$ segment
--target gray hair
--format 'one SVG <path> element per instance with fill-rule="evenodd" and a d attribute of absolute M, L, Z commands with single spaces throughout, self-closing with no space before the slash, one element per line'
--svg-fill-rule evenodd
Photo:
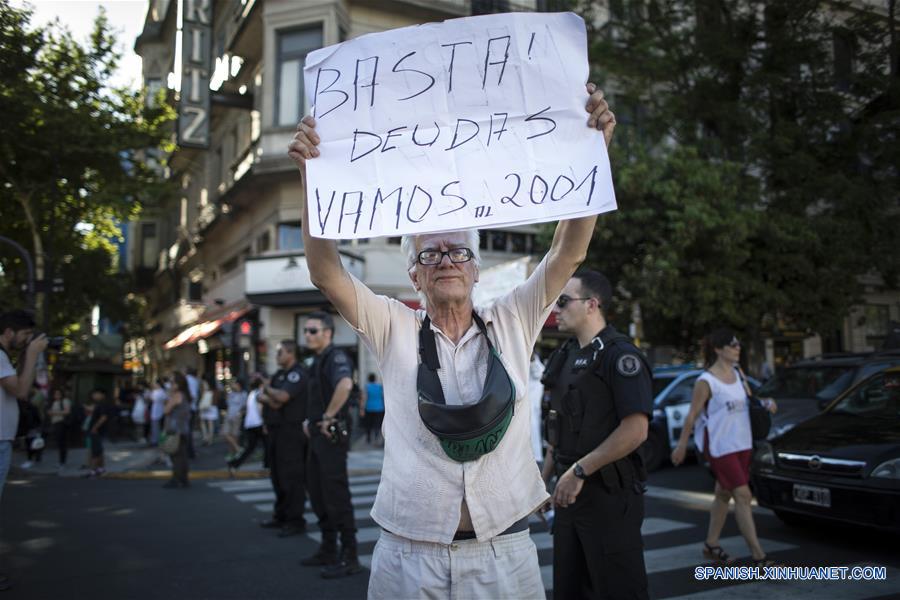
<path fill-rule="evenodd" d="M 401 251 L 407 256 L 407 267 L 410 271 L 415 267 L 417 260 L 417 250 L 416 239 L 419 234 L 403 235 L 401 241 Z M 476 268 L 480 268 L 481 260 L 479 247 L 480 243 L 480 235 L 478 229 L 469 229 L 464 231 L 466 238 L 466 246 L 473 252 L 473 258 Z M 426 309 L 426 297 L 422 291 L 417 291 L 421 307 Z"/>
<path fill-rule="evenodd" d="M 407 256 L 407 266 L 409 270 L 417 263 L 417 252 L 416 239 L 419 234 L 405 235 L 401 237 L 401 251 Z M 476 267 L 480 267 L 481 262 L 479 246 L 480 242 L 479 230 L 475 229 L 464 230 L 466 237 L 466 245 L 473 253 L 473 257 Z"/>

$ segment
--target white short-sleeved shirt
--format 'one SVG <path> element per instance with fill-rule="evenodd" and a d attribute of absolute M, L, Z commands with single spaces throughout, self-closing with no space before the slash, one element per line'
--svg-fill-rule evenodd
<path fill-rule="evenodd" d="M 704 452 L 704 430 L 708 430 L 710 455 L 717 458 L 729 454 L 753 448 L 752 432 L 750 427 L 748 399 L 741 378 L 737 377 L 734 383 L 726 384 L 706 370 L 697 380 L 707 382 L 711 391 L 711 396 L 707 404 L 706 409 L 694 431 L 695 444 L 700 451 Z"/>
<path fill-rule="evenodd" d="M 164 408 L 167 397 L 166 389 L 158 388 L 151 391 L 151 420 L 161 420 L 164 416 Z"/>
<path fill-rule="evenodd" d="M 459 463 L 446 456 L 436 436 L 427 429 L 419 417 L 417 400 L 418 336 L 426 311 L 412 309 L 395 299 L 377 295 L 353 277 L 358 307 L 358 333 L 376 357 L 383 376 L 385 406 L 383 471 L 372 512 L 372 519 L 392 533 L 413 540 L 450 544 L 459 524 L 462 500 L 466 501 L 477 538 L 482 541 L 498 535 L 549 499 L 531 449 L 531 417 L 527 393 L 530 357 L 536 339 L 550 311 L 551 304 L 544 305 L 546 258 L 523 284 L 487 307 L 475 307 L 516 389 L 514 414 L 507 432 L 495 450 L 472 462 Z M 456 345 L 432 323 L 441 367 L 439 373 L 447 404 L 479 402 L 488 366 L 488 347 L 475 322 Z"/>
<path fill-rule="evenodd" d="M 249 392 L 246 401 L 246 412 L 244 417 L 243 426 L 246 430 L 247 429 L 263 426 L 263 420 L 260 411 L 258 401 L 259 391 L 258 389 L 254 389 Z"/>
<path fill-rule="evenodd" d="M 4 388 L 0 385 L 0 441 L 10 441 L 15 439 L 18 426 L 19 412 L 18 402 L 15 396 L 8 394 Z M 0 380 L 12 376 L 16 376 L 16 371 L 11 362 L 9 357 L 6 352 L 0 349 Z"/>

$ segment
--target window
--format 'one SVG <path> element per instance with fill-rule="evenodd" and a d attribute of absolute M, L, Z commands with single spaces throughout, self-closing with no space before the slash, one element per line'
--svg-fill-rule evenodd
<path fill-rule="evenodd" d="M 492 231 L 489 233 L 490 243 L 490 249 L 494 251 L 499 251 L 503 252 L 507 251 L 507 233 L 502 231 Z"/>
<path fill-rule="evenodd" d="M 189 282 L 188 291 L 188 300 L 197 302 L 202 301 L 202 293 L 203 291 L 202 280 Z"/>
<path fill-rule="evenodd" d="M 321 27 L 281 32 L 277 36 L 277 58 L 278 65 L 276 73 L 276 112 L 278 125 L 293 126 L 297 124 L 307 109 L 304 91 L 303 72 L 306 56 L 309 52 L 321 47 L 323 43 Z"/>
<path fill-rule="evenodd" d="M 294 221 L 292 222 L 286 222 L 278 224 L 278 250 L 303 250 L 303 245 L 301 221 Z"/>
<path fill-rule="evenodd" d="M 836 89 L 840 91 L 849 91 L 854 69 L 854 41 L 852 35 L 848 31 L 836 30 L 833 34 L 834 72 L 834 80 Z"/>
<path fill-rule="evenodd" d="M 528 252 L 528 239 L 527 234 L 515 232 L 509 233 L 511 245 L 511 251 L 515 253 L 524 253 Z"/>
<path fill-rule="evenodd" d="M 883 418 L 895 423 L 900 415 L 900 381 L 895 374 L 884 373 L 875 376 L 839 402 L 832 410 L 832 414 L 849 414 L 860 416 Z"/>
<path fill-rule="evenodd" d="M 402 240 L 402 237 L 388 237 L 386 242 L 390 245 L 400 245 Z"/>
<path fill-rule="evenodd" d="M 239 263 L 239 255 L 235 255 L 235 256 L 223 263 L 220 268 L 221 270 L 221 274 L 223 275 L 237 268 Z"/>
<path fill-rule="evenodd" d="M 670 406 L 687 403 L 690 403 L 692 399 L 693 389 L 696 382 L 697 376 L 690 376 L 677 383 L 663 402 L 665 406 Z"/>
<path fill-rule="evenodd" d="M 870 346 L 877 348 L 881 347 L 887 334 L 889 327 L 889 305 L 882 305 L 871 304 L 865 306 L 865 323 L 866 343 Z"/>
<path fill-rule="evenodd" d="M 271 248 L 271 236 L 269 231 L 267 230 L 257 238 L 257 242 L 256 245 L 257 249 L 257 253 L 263 253 L 267 251 Z"/>
<path fill-rule="evenodd" d="M 140 266 L 146 268 L 155 267 L 158 260 L 159 246 L 157 236 L 157 230 L 156 223 L 142 223 L 140 228 L 141 234 L 141 247 Z"/>

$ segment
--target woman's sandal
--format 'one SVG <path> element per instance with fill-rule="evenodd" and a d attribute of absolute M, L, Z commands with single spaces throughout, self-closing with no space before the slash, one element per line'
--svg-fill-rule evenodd
<path fill-rule="evenodd" d="M 719 546 L 711 546 L 707 543 L 704 542 L 703 555 L 706 559 L 713 560 L 725 563 L 732 563 L 733 559 Z"/>

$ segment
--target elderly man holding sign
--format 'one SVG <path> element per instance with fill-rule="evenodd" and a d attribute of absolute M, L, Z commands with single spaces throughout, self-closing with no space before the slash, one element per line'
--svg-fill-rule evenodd
<path fill-rule="evenodd" d="M 582 184 L 573 166 L 565 178 L 572 182 L 568 202 L 559 196 L 558 223 L 550 250 L 524 284 L 485 307 L 474 307 L 472 293 L 479 276 L 478 212 L 473 205 L 429 226 L 423 217 L 420 229 L 390 229 L 403 233 L 409 278 L 424 301 L 424 310 L 414 310 L 394 299 L 377 295 L 344 269 L 332 237 L 339 237 L 322 221 L 322 190 L 342 185 L 363 191 L 366 183 L 348 182 L 355 166 L 345 166 L 345 177 L 322 176 L 341 162 L 341 143 L 330 144 L 327 131 L 339 138 L 346 118 L 358 118 L 382 137 L 392 128 L 368 114 L 348 113 L 330 129 L 325 122 L 340 109 L 323 110 L 323 97 L 312 89 L 323 72 L 346 73 L 329 61 L 339 60 L 345 45 L 326 49 L 326 62 L 310 55 L 305 80 L 319 119 L 308 116 L 299 124 L 288 153 L 299 166 L 307 190 L 303 232 L 311 279 L 376 355 L 383 377 L 385 404 L 383 471 L 371 517 L 384 529 L 371 559 L 370 598 L 445 597 L 544 598 L 537 553 L 528 531 L 528 517 L 549 499 L 531 452 L 527 386 L 531 351 L 557 296 L 585 257 L 598 212 L 611 209 L 608 202 L 590 200 L 603 179 Z M 540 15 L 527 22 L 500 15 L 450 21 L 434 28 L 463 23 L 482 69 L 471 71 L 472 81 L 445 68 L 436 78 L 446 96 L 428 103 L 445 108 L 453 105 L 452 95 L 468 85 L 478 99 L 494 97 L 490 86 L 521 96 L 524 81 L 504 77 L 496 65 L 504 59 L 503 69 L 525 79 L 530 57 L 550 56 L 535 69 L 544 76 L 568 69 L 582 82 L 547 89 L 576 98 L 560 100 L 561 110 L 545 111 L 566 134 L 543 146 L 554 155 L 575 137 L 594 154 L 581 162 L 594 164 L 594 173 L 608 173 L 606 150 L 616 123 L 602 92 L 589 83 L 585 94 L 586 60 L 572 68 L 559 40 L 571 39 L 575 15 Z M 476 159 L 449 149 L 425 159 L 431 165 L 441 156 L 458 180 L 455 197 L 504 212 L 516 199 L 491 204 L 492 172 L 465 170 Z M 524 133 L 502 141 L 518 140 L 521 161 L 537 167 L 531 178 L 545 180 L 541 169 L 557 157 L 542 160 L 540 150 L 529 145 L 530 108 L 522 103 L 523 112 L 505 111 Z M 393 59 L 410 55 L 398 40 L 410 42 L 409 30 L 404 35 L 360 49 L 346 64 L 359 66 L 373 56 L 387 65 L 382 71 L 397 73 Z M 361 108 L 370 98 L 353 94 L 382 85 L 372 70 L 369 77 L 352 75 L 343 91 Z M 447 37 L 445 29 L 429 29 L 434 49 L 452 47 L 461 62 L 464 37 Z M 554 215 L 523 216 L 513 210 L 493 223 L 545 220 Z M 395 228 L 394 206 L 387 202 L 387 212 L 371 219 Z M 428 153 L 408 144 L 397 149 L 414 160 Z M 442 222 L 462 226 L 456 231 L 434 231 Z M 477 150 L 487 151 L 489 136 L 475 141 Z M 492 51 L 505 36 L 509 41 L 498 55 Z M 389 176 L 383 163 L 372 168 Z M 471 119 L 482 126 L 491 119 Z M 429 53 L 427 38 L 420 48 Z M 409 28 L 418 35 L 425 28 Z M 346 215 L 344 206 L 333 212 Z M 393 101 L 407 99 L 401 92 Z"/>

